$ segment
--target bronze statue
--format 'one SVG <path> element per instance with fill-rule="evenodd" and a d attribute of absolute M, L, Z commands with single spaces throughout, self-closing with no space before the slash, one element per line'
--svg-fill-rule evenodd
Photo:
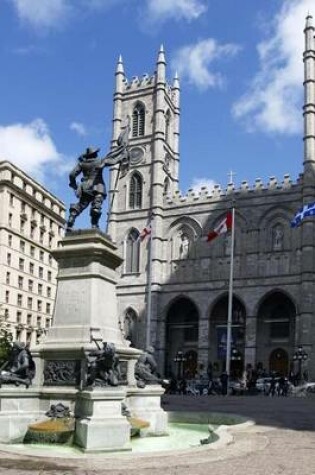
<path fill-rule="evenodd" d="M 128 119 L 127 125 L 118 138 L 116 147 L 103 158 L 98 157 L 99 148 L 88 147 L 85 152 L 78 158 L 78 162 L 69 175 L 69 186 L 74 189 L 76 195 L 79 201 L 70 205 L 69 216 L 67 224 L 67 231 L 71 231 L 77 217 L 90 205 L 91 228 L 99 228 L 99 222 L 102 212 L 102 205 L 107 196 L 105 184 L 103 178 L 103 168 L 106 166 L 113 166 L 117 164 L 128 166 L 129 162 L 128 139 L 130 127 Z M 78 185 L 75 178 L 82 173 L 81 184 Z"/>
<path fill-rule="evenodd" d="M 27 346 L 23 343 L 17 341 L 13 343 L 12 349 L 8 361 L 6 361 L 0 370 L 0 388 L 2 384 L 13 384 L 17 386 L 22 384 L 26 386 L 27 389 L 30 386 L 35 375 L 35 365 L 30 352 Z"/>
<path fill-rule="evenodd" d="M 135 367 L 135 375 L 137 382 L 138 387 L 145 387 L 146 384 L 162 384 L 162 386 L 167 385 L 168 381 L 162 379 L 157 371 L 157 363 L 154 356 L 154 348 L 150 346 L 143 354 L 139 357 Z"/>
<path fill-rule="evenodd" d="M 119 365 L 119 359 L 116 353 L 115 346 L 113 343 L 109 343 L 103 342 L 103 348 L 91 351 L 86 355 L 87 363 L 86 386 L 118 386 L 121 375 Z"/>

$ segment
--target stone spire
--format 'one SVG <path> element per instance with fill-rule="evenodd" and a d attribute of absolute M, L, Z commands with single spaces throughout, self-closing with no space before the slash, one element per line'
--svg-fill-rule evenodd
<path fill-rule="evenodd" d="M 125 76 L 124 67 L 122 57 L 123 56 L 119 55 L 115 73 L 116 81 L 116 92 L 122 92 L 124 84 Z"/>
<path fill-rule="evenodd" d="M 304 66 L 304 92 L 305 102 L 303 107 L 304 123 L 304 168 L 305 176 L 309 176 L 309 172 L 312 172 L 312 177 L 315 172 L 315 39 L 314 37 L 315 29 L 313 25 L 313 18 L 309 13 L 306 18 L 306 22 L 304 31 L 305 37 L 305 48 L 303 56 Z"/>
<path fill-rule="evenodd" d="M 162 44 L 158 53 L 157 64 L 157 82 L 160 82 L 165 83 L 166 79 L 166 62 L 164 48 L 163 44 Z"/>

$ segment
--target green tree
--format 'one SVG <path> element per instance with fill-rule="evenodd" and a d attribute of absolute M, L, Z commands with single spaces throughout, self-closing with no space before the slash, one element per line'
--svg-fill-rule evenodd
<path fill-rule="evenodd" d="M 11 352 L 12 344 L 13 337 L 11 332 L 10 332 L 2 306 L 0 304 L 0 367 L 7 360 L 10 353 Z"/>

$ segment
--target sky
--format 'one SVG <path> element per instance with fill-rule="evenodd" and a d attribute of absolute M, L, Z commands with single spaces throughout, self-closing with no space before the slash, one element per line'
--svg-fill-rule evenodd
<path fill-rule="evenodd" d="M 73 197 L 68 187 L 68 173 L 86 146 L 99 146 L 104 154 L 110 149 L 115 67 L 121 53 L 127 77 L 153 74 L 160 44 L 164 45 L 167 62 L 167 78 L 171 82 L 177 70 L 181 84 L 180 188 L 184 194 L 190 188 L 219 184 L 225 189 L 232 169 L 236 188 L 245 179 L 252 185 L 257 177 L 268 183 L 269 177 L 276 176 L 280 182 L 288 172 L 294 182 L 302 171 L 303 155 L 303 61 L 305 17 L 309 11 L 315 17 L 315 0 L 0 0 L 0 160 L 9 159 L 42 183 L 68 206 Z"/>

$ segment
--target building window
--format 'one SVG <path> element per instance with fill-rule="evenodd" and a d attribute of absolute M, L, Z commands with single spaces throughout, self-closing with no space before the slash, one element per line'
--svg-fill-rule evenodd
<path fill-rule="evenodd" d="M 11 228 L 12 227 L 13 215 L 14 214 L 10 213 L 8 215 L 8 224 Z"/>
<path fill-rule="evenodd" d="M 39 271 L 38 272 L 39 278 L 43 279 L 43 267 L 39 267 Z"/>
<path fill-rule="evenodd" d="M 28 283 L 28 290 L 29 292 L 33 292 L 33 280 L 29 280 Z"/>
<path fill-rule="evenodd" d="M 42 295 L 43 287 L 43 285 L 39 283 L 38 286 L 38 294 L 41 295 Z"/>
<path fill-rule="evenodd" d="M 9 201 L 10 206 L 14 206 L 14 196 L 11 192 L 10 194 Z"/>
<path fill-rule="evenodd" d="M 37 326 L 40 327 L 41 327 L 41 320 L 42 320 L 40 316 L 37 316 Z"/>
<path fill-rule="evenodd" d="M 29 270 L 30 274 L 32 274 L 33 276 L 34 272 L 34 265 L 35 264 L 31 263 L 29 265 Z"/>
<path fill-rule="evenodd" d="M 40 224 L 43 225 L 44 225 L 45 220 L 44 219 L 44 215 L 42 214 L 40 214 Z"/>
<path fill-rule="evenodd" d="M 34 246 L 30 246 L 30 253 L 31 257 L 35 257 L 35 247 Z"/>
<path fill-rule="evenodd" d="M 141 208 L 142 204 L 142 179 L 139 173 L 134 173 L 131 178 L 130 180 L 129 201 L 129 207 L 132 209 L 137 209 Z"/>
<path fill-rule="evenodd" d="M 49 265 L 52 265 L 52 261 L 53 261 L 52 257 L 49 253 L 48 258 Z"/>
<path fill-rule="evenodd" d="M 30 344 L 31 342 L 32 333 L 31 331 L 27 331 L 26 334 L 26 343 Z"/>
<path fill-rule="evenodd" d="M 42 245 L 44 242 L 44 231 L 42 230 L 40 230 L 40 239 L 39 240 Z"/>
<path fill-rule="evenodd" d="M 47 287 L 47 297 L 50 298 L 51 298 L 51 288 L 49 287 Z"/>
<path fill-rule="evenodd" d="M 20 252 L 25 253 L 25 241 L 21 240 L 20 241 Z"/>
<path fill-rule="evenodd" d="M 21 340 L 21 333 L 22 333 L 20 329 L 16 329 L 16 340 L 19 341 Z"/>
<path fill-rule="evenodd" d="M 31 309 L 32 311 L 33 301 L 32 297 L 28 297 L 27 300 L 27 307 L 30 311 Z"/>
<path fill-rule="evenodd" d="M 52 275 L 51 271 L 48 271 L 47 275 L 47 279 L 50 283 L 52 279 Z"/>
<path fill-rule="evenodd" d="M 42 301 L 40 300 L 38 300 L 37 305 L 37 311 L 41 312 L 42 310 Z"/>
<path fill-rule="evenodd" d="M 8 320 L 9 318 L 9 310 L 7 309 L 6 308 L 4 314 L 5 320 Z"/>
<path fill-rule="evenodd" d="M 10 272 L 7 272 L 6 275 L 6 284 L 9 285 L 10 285 L 10 279 L 11 275 Z"/>
<path fill-rule="evenodd" d="M 31 218 L 34 219 L 35 219 L 36 215 L 36 212 L 34 208 L 31 208 Z"/>
<path fill-rule="evenodd" d="M 34 239 L 35 235 L 35 228 L 36 228 L 34 224 L 31 224 L 30 233 L 31 240 L 32 239 Z"/>
<path fill-rule="evenodd" d="M 48 328 L 50 327 L 50 318 L 46 318 L 45 323 L 45 327 Z"/>
<path fill-rule="evenodd" d="M 135 137 L 143 136 L 145 132 L 145 109 L 143 105 L 141 104 L 137 104 L 133 111 L 132 118 L 132 136 Z"/>
<path fill-rule="evenodd" d="M 139 250 L 140 244 L 139 237 L 139 233 L 136 229 L 132 229 L 129 234 L 127 238 L 126 245 L 126 273 L 134 273 L 139 272 Z"/>
<path fill-rule="evenodd" d="M 25 220 L 21 219 L 20 222 L 20 232 L 23 233 L 25 232 Z"/>
<path fill-rule="evenodd" d="M 18 287 L 21 291 L 23 288 L 23 278 L 22 276 L 18 276 Z"/>
<path fill-rule="evenodd" d="M 46 313 L 49 314 L 51 313 L 51 304 L 50 303 L 46 303 Z"/>
<path fill-rule="evenodd" d="M 39 253 L 39 260 L 43 262 L 44 260 L 44 251 L 40 250 Z"/>
<path fill-rule="evenodd" d="M 20 324 L 22 321 L 22 314 L 19 310 L 16 315 L 16 323 Z"/>
<path fill-rule="evenodd" d="M 26 209 L 26 205 L 25 202 L 22 201 L 21 204 L 21 213 L 25 213 Z"/>
<path fill-rule="evenodd" d="M 13 238 L 11 234 L 9 234 L 8 237 L 8 246 L 11 247 L 12 247 L 12 240 Z"/>
<path fill-rule="evenodd" d="M 26 191 L 27 187 L 27 185 L 24 181 L 22 185 L 23 186 L 23 190 Z"/>
<path fill-rule="evenodd" d="M 22 294 L 18 294 L 17 297 L 17 305 L 21 307 L 22 305 Z"/>
<path fill-rule="evenodd" d="M 50 249 L 52 246 L 52 236 L 49 236 L 49 242 L 48 245 Z"/>
<path fill-rule="evenodd" d="M 24 271 L 25 261 L 23 258 L 19 258 L 19 269 L 20 271 Z"/>
<path fill-rule="evenodd" d="M 8 305 L 10 298 L 10 293 L 11 292 L 7 291 L 5 293 L 5 301 Z"/>
<path fill-rule="evenodd" d="M 9 265 L 10 267 L 12 259 L 11 257 L 11 253 L 7 253 L 7 265 Z"/>
<path fill-rule="evenodd" d="M 33 315 L 29 314 L 27 316 L 27 325 L 30 326 L 32 325 L 32 316 Z"/>

